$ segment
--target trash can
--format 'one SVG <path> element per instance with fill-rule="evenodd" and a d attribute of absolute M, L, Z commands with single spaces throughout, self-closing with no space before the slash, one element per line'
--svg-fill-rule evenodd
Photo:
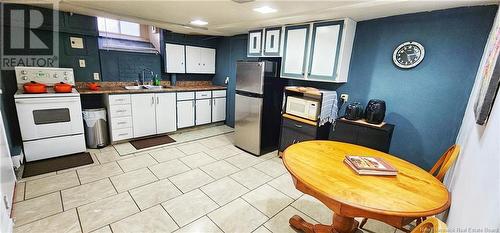
<path fill-rule="evenodd" d="M 86 144 L 88 148 L 101 148 L 107 146 L 109 142 L 108 132 L 107 127 L 106 112 L 106 108 L 100 108 L 96 109 L 83 109 L 83 114 L 84 126 L 85 132 Z"/>

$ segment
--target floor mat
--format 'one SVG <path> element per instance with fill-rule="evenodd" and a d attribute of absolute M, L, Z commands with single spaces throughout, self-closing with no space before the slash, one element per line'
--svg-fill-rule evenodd
<path fill-rule="evenodd" d="M 24 178 L 52 172 L 67 169 L 81 166 L 86 165 L 94 163 L 91 156 L 89 152 L 80 153 L 64 156 L 58 157 L 41 160 L 29 162 L 26 162 L 24 166 L 23 177 Z"/>
<path fill-rule="evenodd" d="M 160 136 L 143 139 L 135 140 L 129 142 L 138 150 L 147 148 L 175 142 L 175 140 L 168 136 L 166 135 L 162 135 L 164 136 Z"/>

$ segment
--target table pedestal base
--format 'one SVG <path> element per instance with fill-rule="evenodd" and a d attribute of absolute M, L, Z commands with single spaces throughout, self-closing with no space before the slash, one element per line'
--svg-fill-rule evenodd
<path fill-rule="evenodd" d="M 358 227 L 359 222 L 351 218 L 338 215 L 334 214 L 333 221 L 333 225 L 313 224 L 309 223 L 299 216 L 295 215 L 288 220 L 291 226 L 306 233 L 351 233 L 355 232 Z"/>

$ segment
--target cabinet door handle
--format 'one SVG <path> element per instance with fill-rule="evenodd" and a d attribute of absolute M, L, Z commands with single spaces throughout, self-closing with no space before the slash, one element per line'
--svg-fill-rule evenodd
<path fill-rule="evenodd" d="M 159 104 L 159 97 L 157 95 L 157 104 Z"/>
<path fill-rule="evenodd" d="M 216 104 L 216 103 L 215 99 L 212 100 L 214 107 Z"/>
<path fill-rule="evenodd" d="M 122 134 L 118 134 L 118 136 L 125 136 L 129 134 L 127 133 L 120 133 Z"/>
<path fill-rule="evenodd" d="M 296 124 L 295 123 L 295 127 L 300 128 L 302 128 L 304 126 Z"/>
<path fill-rule="evenodd" d="M 192 104 L 192 108 L 196 107 L 195 106 L 195 101 L 193 99 Z"/>
<path fill-rule="evenodd" d="M 154 96 L 152 96 L 152 98 L 151 105 L 154 105 Z"/>
<path fill-rule="evenodd" d="M 126 110 L 118 110 L 115 112 L 120 113 L 126 112 Z"/>
<path fill-rule="evenodd" d="M 121 125 L 126 124 L 128 122 L 119 122 L 116 124 Z"/>

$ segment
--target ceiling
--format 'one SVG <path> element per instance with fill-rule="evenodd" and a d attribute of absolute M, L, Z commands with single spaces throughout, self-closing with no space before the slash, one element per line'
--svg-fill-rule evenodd
<path fill-rule="evenodd" d="M 152 25 L 179 33 L 230 36 L 245 33 L 250 29 L 271 26 L 290 24 L 312 21 L 348 17 L 358 21 L 395 15 L 457 7 L 479 5 L 498 4 L 498 1 L 488 1 L 482 0 L 470 1 L 460 1 L 436 0 L 432 1 L 410 0 L 356 0 L 342 1 L 338 0 L 308 1 L 261 1 L 257 0 L 245 3 L 239 3 L 229 0 L 200 0 L 196 1 L 190 0 L 179 1 L 163 0 L 150 0 L 146 1 L 132 0 L 127 1 L 113 0 L 43 0 L 47 2 L 57 1 L 60 10 L 89 15 L 114 18 Z M 262 6 L 269 6 L 279 10 L 274 13 L 262 14 L 252 9 Z M 198 18 L 208 22 L 207 26 L 199 27 L 192 27 L 189 22 Z"/>

